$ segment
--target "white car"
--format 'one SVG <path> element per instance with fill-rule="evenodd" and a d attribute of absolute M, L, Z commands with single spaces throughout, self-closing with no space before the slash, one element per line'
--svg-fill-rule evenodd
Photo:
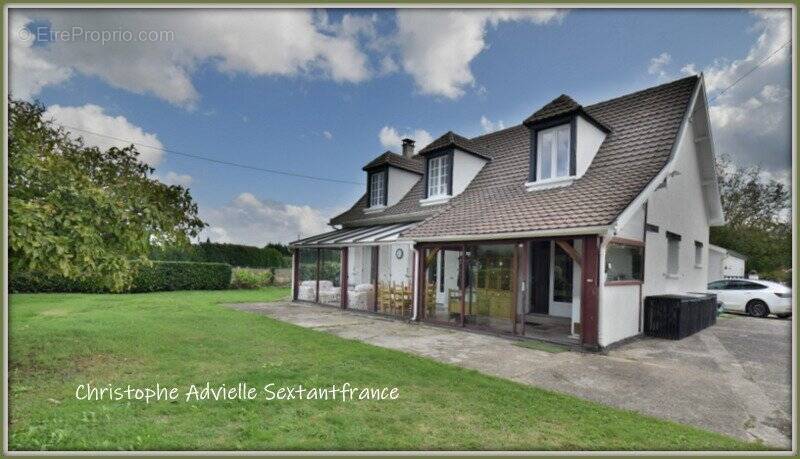
<path fill-rule="evenodd" d="M 792 316 L 792 292 L 790 288 L 775 282 L 761 280 L 741 279 L 726 279 L 712 282 L 708 284 L 708 292 L 716 294 L 718 303 L 727 311 L 745 313 L 757 317 L 765 317 L 772 313 L 781 318 Z"/>

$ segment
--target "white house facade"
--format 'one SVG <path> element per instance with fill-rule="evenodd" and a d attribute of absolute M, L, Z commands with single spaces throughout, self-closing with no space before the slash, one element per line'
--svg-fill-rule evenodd
<path fill-rule="evenodd" d="M 535 112 L 520 125 L 468 140 L 450 131 L 415 153 L 412 141 L 404 141 L 403 154 L 384 153 L 366 165 L 367 189 L 363 197 L 349 210 L 331 220 L 334 231 L 293 242 L 294 266 L 293 298 L 428 323 L 550 340 L 599 349 L 642 334 L 644 298 L 651 295 L 703 291 L 713 258 L 709 255 L 709 227 L 724 223 L 714 167 L 713 144 L 702 77 L 691 77 L 584 107 L 564 94 Z"/>

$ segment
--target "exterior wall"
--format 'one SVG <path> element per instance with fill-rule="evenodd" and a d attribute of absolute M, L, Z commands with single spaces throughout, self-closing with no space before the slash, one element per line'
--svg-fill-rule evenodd
<path fill-rule="evenodd" d="M 454 197 L 461 193 L 473 179 L 486 163 L 486 161 L 471 154 L 466 153 L 456 149 L 453 156 L 453 171 L 452 196 Z"/>
<path fill-rule="evenodd" d="M 639 334 L 641 317 L 640 298 L 640 285 L 619 285 L 617 286 L 606 286 L 602 287 L 601 301 L 599 317 L 599 344 L 604 347 L 621 340 Z"/>
<path fill-rule="evenodd" d="M 713 248 L 709 248 L 708 253 L 708 270 L 707 281 L 712 282 L 718 280 L 723 279 L 725 275 L 723 270 L 724 262 L 726 255 L 725 251 L 716 250 Z"/>
<path fill-rule="evenodd" d="M 600 130 L 581 116 L 578 116 L 576 120 L 576 176 L 580 177 L 585 173 L 605 138 L 606 134 Z"/>
<path fill-rule="evenodd" d="M 679 173 L 668 178 L 665 187 L 658 188 L 649 199 L 647 205 L 647 223 L 659 226 L 659 232 L 648 232 L 646 241 L 645 258 L 644 296 L 669 293 L 680 294 L 705 289 L 708 276 L 708 251 L 709 221 L 703 196 L 702 184 L 694 139 L 694 127 L 690 123 L 677 151 L 674 170 Z M 679 270 L 677 275 L 667 275 L 667 245 L 666 230 L 681 236 L 679 247 Z M 695 240 L 703 243 L 703 263 L 699 266 L 695 266 Z"/>
<path fill-rule="evenodd" d="M 724 276 L 728 276 L 745 277 L 745 260 L 730 254 L 728 254 L 723 260 L 723 272 Z"/>
<path fill-rule="evenodd" d="M 642 207 L 636 211 L 631 218 L 620 230 L 617 234 L 618 237 L 640 241 L 644 241 L 645 221 L 645 208 Z"/>
<path fill-rule="evenodd" d="M 417 181 L 421 179 L 421 176 L 404 170 L 393 167 L 388 167 L 388 179 L 387 202 L 387 207 L 393 206 L 404 197 Z"/>
<path fill-rule="evenodd" d="M 390 244 L 381 245 L 379 251 L 379 258 L 378 281 L 382 284 L 389 284 L 393 283 L 397 285 L 403 284 L 408 286 L 412 285 L 412 258 L 413 249 L 411 243 L 394 243 Z M 403 258 L 399 259 L 395 256 L 398 249 L 403 249 Z"/>

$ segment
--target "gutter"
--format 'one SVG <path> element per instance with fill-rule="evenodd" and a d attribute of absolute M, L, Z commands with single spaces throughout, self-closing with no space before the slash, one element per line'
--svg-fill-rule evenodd
<path fill-rule="evenodd" d="M 477 241 L 503 239 L 513 240 L 523 238 L 530 238 L 560 236 L 585 235 L 602 234 L 608 231 L 611 227 L 604 225 L 599 226 L 579 227 L 547 230 L 539 230 L 522 232 L 506 233 L 494 233 L 482 234 L 424 237 L 419 238 L 411 236 L 408 238 L 418 242 L 446 242 Z"/>

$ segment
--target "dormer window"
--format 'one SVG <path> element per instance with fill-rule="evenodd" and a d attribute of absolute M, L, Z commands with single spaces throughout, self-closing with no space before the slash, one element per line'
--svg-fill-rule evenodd
<path fill-rule="evenodd" d="M 427 197 L 432 198 L 443 197 L 451 194 L 450 188 L 452 173 L 451 167 L 452 165 L 450 154 L 444 154 L 439 156 L 428 159 L 428 168 Z"/>
<path fill-rule="evenodd" d="M 387 192 L 386 179 L 387 171 L 385 170 L 371 173 L 369 179 L 369 207 L 378 207 L 386 205 Z"/>
<path fill-rule="evenodd" d="M 541 180 L 562 178 L 571 175 L 571 124 L 564 124 L 551 128 L 538 131 L 537 136 L 537 146 L 536 179 Z"/>

